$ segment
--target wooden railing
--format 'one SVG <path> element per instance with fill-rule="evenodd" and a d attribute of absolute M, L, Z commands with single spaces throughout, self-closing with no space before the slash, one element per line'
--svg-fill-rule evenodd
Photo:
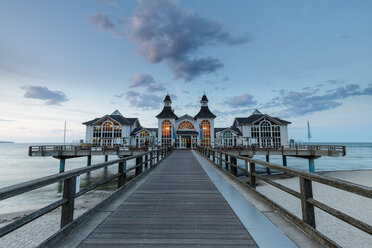
<path fill-rule="evenodd" d="M 230 176 L 245 186 L 299 227 L 324 245 L 331 247 L 340 247 L 339 245 L 327 237 L 316 229 L 316 220 L 314 210 L 314 206 L 333 216 L 371 235 L 372 235 L 372 226 L 351 216 L 333 208 L 313 198 L 312 181 L 319 183 L 335 188 L 372 199 L 372 188 L 370 187 L 312 173 L 297 170 L 289 168 L 272 163 L 256 160 L 241 156 L 237 156 L 220 150 L 202 147 L 198 147 L 199 152 L 214 163 L 219 168 L 228 172 Z M 259 179 L 301 200 L 302 209 L 302 219 L 293 214 L 263 194 L 256 190 L 256 180 Z M 256 165 L 260 165 L 264 167 L 281 171 L 290 175 L 299 177 L 300 187 L 300 192 L 294 190 L 276 182 L 267 177 L 256 173 Z M 247 177 L 249 177 L 249 185 L 238 177 L 238 171 L 241 171 Z M 245 168 L 238 166 L 236 161 L 239 159 L 245 161 Z"/>
<path fill-rule="evenodd" d="M 135 170 L 135 177 L 141 175 L 143 171 L 151 168 L 156 165 L 168 155 L 172 151 L 173 147 L 168 147 L 152 151 L 143 153 L 139 155 L 113 160 L 83 168 L 77 169 L 62 173 L 52 175 L 0 189 L 0 201 L 52 184 L 64 181 L 63 182 L 63 198 L 30 214 L 20 218 L 9 224 L 0 228 L 0 238 L 9 233 L 61 206 L 62 206 L 60 228 L 63 229 L 75 222 L 74 217 L 74 203 L 76 198 L 98 187 L 115 179 L 117 179 L 117 189 L 114 193 L 126 186 L 129 182 L 127 179 L 127 173 L 131 171 Z M 81 189 L 76 185 L 77 177 L 83 174 L 111 166 L 112 165 L 117 165 L 119 169 L 117 173 Z M 130 168 L 126 168 L 127 161 L 136 159 L 136 162 L 134 166 Z M 88 217 L 88 213 L 78 218 L 80 223 Z"/>
<path fill-rule="evenodd" d="M 81 145 L 45 145 L 41 146 L 29 146 L 29 156 L 31 156 L 33 152 L 39 152 L 43 153 L 48 152 L 53 152 L 74 151 L 76 152 L 81 151 L 89 151 L 93 152 L 98 151 L 107 151 L 107 152 L 111 151 L 116 152 L 134 150 L 150 150 L 151 146 L 125 146 L 125 147 L 117 145 L 112 147 L 101 146 Z"/>
<path fill-rule="evenodd" d="M 294 145 L 275 147 L 268 146 L 264 147 L 261 147 L 253 145 L 245 146 L 241 145 L 235 146 L 221 147 L 217 147 L 223 150 L 241 150 L 260 151 L 284 151 L 282 150 L 289 151 L 319 151 L 338 152 L 342 152 L 342 156 L 346 156 L 346 146 L 340 145 L 316 145 L 298 144 L 294 144 Z"/>

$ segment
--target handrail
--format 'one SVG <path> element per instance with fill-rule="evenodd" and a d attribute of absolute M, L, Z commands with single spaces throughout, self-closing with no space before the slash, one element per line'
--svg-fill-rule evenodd
<path fill-rule="evenodd" d="M 362 185 L 334 178 L 289 168 L 272 163 L 232 154 L 218 149 L 214 149 L 207 147 L 198 147 L 198 151 L 216 165 L 218 168 L 223 169 L 223 162 L 226 171 L 237 180 L 238 180 L 284 215 L 294 222 L 299 227 L 322 243 L 332 247 L 339 247 L 337 244 L 321 233 L 316 228 L 314 206 L 341 220 L 371 235 L 372 235 L 372 226 L 318 201 L 313 198 L 312 189 L 312 181 L 316 182 L 339 189 L 365 197 L 372 199 L 372 187 Z M 264 181 L 277 188 L 301 200 L 302 210 L 302 220 L 266 196 L 256 190 L 256 178 Z M 274 181 L 267 177 L 260 175 L 255 172 L 255 167 L 257 164 L 268 168 L 277 170 L 300 178 L 300 193 Z M 250 179 L 249 185 L 236 176 L 239 169 Z M 250 166 L 248 170 L 237 165 L 237 159 L 245 161 Z M 223 159 L 223 154 L 226 158 Z"/>
<path fill-rule="evenodd" d="M 135 177 L 139 176 L 143 170 L 151 168 L 168 156 L 173 149 L 173 147 L 164 147 L 153 151 L 145 152 L 141 154 L 113 160 L 83 168 L 76 169 L 66 172 L 52 175 L 6 187 L 0 189 L 0 201 L 12 197 L 17 196 L 32 190 L 63 181 L 64 183 L 62 200 L 60 199 L 30 214 L 20 218 L 9 224 L 0 228 L 0 238 L 7 234 L 36 219 L 57 208 L 62 206 L 61 223 L 61 229 L 73 221 L 74 207 L 74 199 L 94 189 L 101 185 L 118 178 L 118 190 L 127 184 L 126 174 L 135 169 Z M 110 166 L 111 165 L 118 164 L 118 173 L 103 179 L 76 192 L 76 178 L 81 175 L 86 173 Z M 136 159 L 135 166 L 127 169 L 126 166 L 127 161 L 131 160 Z"/>

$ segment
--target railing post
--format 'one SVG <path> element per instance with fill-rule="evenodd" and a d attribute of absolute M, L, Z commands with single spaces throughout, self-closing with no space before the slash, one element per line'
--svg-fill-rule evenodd
<path fill-rule="evenodd" d="M 157 152 L 156 160 L 158 164 L 159 162 L 159 157 L 160 155 L 159 150 L 155 151 Z"/>
<path fill-rule="evenodd" d="M 125 185 L 126 179 L 126 173 L 123 172 L 126 170 L 126 161 L 121 161 L 123 162 L 119 162 L 118 167 L 118 172 L 120 175 L 118 178 L 118 188 L 119 188 L 124 185 Z"/>
<path fill-rule="evenodd" d="M 219 167 L 222 168 L 222 152 L 220 149 L 219 154 Z"/>
<path fill-rule="evenodd" d="M 108 162 L 108 155 L 105 155 L 105 162 Z"/>
<path fill-rule="evenodd" d="M 269 167 L 266 167 L 266 172 L 270 175 L 271 174 L 270 169 Z M 266 155 L 266 162 L 270 162 L 270 158 L 269 155 Z"/>
<path fill-rule="evenodd" d="M 312 188 L 312 184 L 311 180 L 310 180 L 300 177 L 300 181 L 301 199 L 302 212 L 303 220 L 304 221 L 308 224 L 314 228 L 316 227 L 315 223 L 315 219 L 314 206 L 306 200 L 313 197 Z"/>
<path fill-rule="evenodd" d="M 150 156 L 150 167 L 152 167 L 154 163 L 154 160 L 153 162 L 154 158 L 153 155 L 154 151 L 151 151 Z"/>
<path fill-rule="evenodd" d="M 228 163 L 229 159 L 228 161 L 228 156 L 229 155 L 225 154 L 225 169 L 228 170 Z"/>
<path fill-rule="evenodd" d="M 235 167 L 231 165 L 233 164 L 237 166 L 237 158 L 231 156 L 230 159 L 230 172 L 235 176 L 237 176 L 237 170 L 239 170 Z"/>
<path fill-rule="evenodd" d="M 145 169 L 149 168 L 148 167 L 148 156 L 146 153 L 145 158 Z"/>
<path fill-rule="evenodd" d="M 135 171 L 135 176 L 138 176 L 140 173 L 140 165 L 139 167 L 141 160 L 140 162 L 140 157 L 137 157 L 136 160 L 136 165 L 135 163 L 136 168 Z"/>
<path fill-rule="evenodd" d="M 212 153 L 213 159 L 214 164 L 215 162 L 215 151 L 213 151 Z"/>
<path fill-rule="evenodd" d="M 91 155 L 88 155 L 87 158 L 87 166 L 90 166 L 91 164 Z"/>
<path fill-rule="evenodd" d="M 74 204 L 76 189 L 76 177 L 72 177 L 65 180 L 64 179 L 63 195 L 63 199 L 67 199 L 68 201 L 62 205 L 61 217 L 61 221 L 60 228 L 62 228 L 68 224 L 73 221 L 74 208 Z"/>
<path fill-rule="evenodd" d="M 251 162 L 249 164 L 250 180 L 250 186 L 255 189 L 256 187 L 256 178 L 253 174 L 255 173 L 255 163 Z"/>

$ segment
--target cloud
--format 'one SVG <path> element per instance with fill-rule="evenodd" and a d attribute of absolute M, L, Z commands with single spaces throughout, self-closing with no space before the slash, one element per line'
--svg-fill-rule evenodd
<path fill-rule="evenodd" d="M 133 88 L 143 86 L 148 86 L 155 83 L 155 81 L 153 77 L 148 73 L 140 73 L 136 74 L 132 77 L 130 86 L 128 87 Z"/>
<path fill-rule="evenodd" d="M 166 89 L 163 84 L 160 83 L 155 81 L 155 79 L 148 73 L 138 73 L 133 76 L 131 80 L 130 88 L 143 87 L 147 87 L 147 91 L 150 92 L 156 92 L 165 91 Z"/>
<path fill-rule="evenodd" d="M 27 98 L 31 98 L 36 99 L 43 100 L 47 101 L 44 103 L 47 105 L 59 105 L 63 102 L 67 102 L 69 100 L 64 93 L 65 92 L 59 91 L 52 91 L 47 88 L 48 87 L 36 86 L 24 86 L 20 88 L 26 91 L 25 92 L 24 97 Z"/>
<path fill-rule="evenodd" d="M 128 91 L 125 95 L 127 98 L 131 106 L 142 109 L 143 110 L 150 110 L 157 109 L 161 107 L 162 99 L 163 101 L 162 97 L 152 94 L 141 94 L 137 92 L 133 91 Z"/>
<path fill-rule="evenodd" d="M 213 20 L 204 18 L 194 13 L 179 6 L 177 1 L 165 0 L 156 0 L 150 1 L 142 0 L 138 0 L 138 4 L 131 18 L 131 27 L 133 39 L 138 43 L 142 55 L 151 63 L 159 63 L 164 61 L 171 70 L 175 78 L 182 78 L 189 82 L 199 76 L 205 74 L 212 73 L 223 67 L 223 63 L 217 59 L 209 57 L 201 58 L 194 56 L 202 47 L 209 46 L 213 46 L 219 43 L 230 45 L 235 45 L 244 43 L 249 40 L 246 36 L 236 37 L 232 36 L 228 30 L 221 24 Z"/>
<path fill-rule="evenodd" d="M 272 99 L 271 105 L 284 107 L 283 114 L 285 116 L 300 116 L 315 112 L 333 109 L 337 107 L 342 105 L 342 100 L 349 97 L 367 95 L 372 96 L 372 84 L 369 84 L 367 88 L 362 89 L 360 85 L 356 84 L 346 84 L 346 85 L 327 90 L 322 94 L 317 94 L 321 89 L 306 89 L 302 91 L 293 91 L 281 90 L 280 92 L 281 96 Z M 340 83 L 336 83 L 337 86 Z"/>
<path fill-rule="evenodd" d="M 225 101 L 225 105 L 226 104 L 232 107 L 247 107 L 258 104 L 257 103 L 257 102 L 254 98 L 254 96 L 247 93 L 243 93 L 243 94 L 236 96 L 234 96 Z"/>
<path fill-rule="evenodd" d="M 99 30 L 105 32 L 110 32 L 114 31 L 114 28 L 115 26 L 105 13 L 99 12 L 98 13 L 94 13 L 89 19 L 90 24 Z"/>
<path fill-rule="evenodd" d="M 14 122 L 15 120 L 1 119 L 0 118 L 0 122 Z"/>
<path fill-rule="evenodd" d="M 96 3 L 99 6 L 117 6 L 115 7 L 119 6 L 119 4 L 118 0 L 103 0 Z"/>

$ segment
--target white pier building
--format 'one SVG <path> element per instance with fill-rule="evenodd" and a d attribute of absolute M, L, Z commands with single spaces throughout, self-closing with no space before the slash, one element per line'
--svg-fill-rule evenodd
<path fill-rule="evenodd" d="M 178 117 L 174 112 L 172 108 L 172 101 L 169 95 L 165 96 L 163 109 L 156 117 L 158 120 L 158 128 L 146 128 L 141 126 L 138 118 L 126 118 L 117 110 L 110 115 L 106 115 L 83 123 L 86 127 L 86 143 L 96 146 L 134 146 L 138 147 L 155 146 L 167 146 L 172 145 L 178 148 L 194 148 L 198 146 L 221 147 L 251 146 L 264 147 L 279 147 L 288 145 L 288 135 L 287 126 L 290 122 L 264 114 L 256 110 L 249 117 L 235 117 L 232 127 L 222 128 L 214 128 L 214 121 L 216 117 L 209 109 L 207 95 L 202 95 L 200 110 L 195 116 L 185 115 Z"/>

